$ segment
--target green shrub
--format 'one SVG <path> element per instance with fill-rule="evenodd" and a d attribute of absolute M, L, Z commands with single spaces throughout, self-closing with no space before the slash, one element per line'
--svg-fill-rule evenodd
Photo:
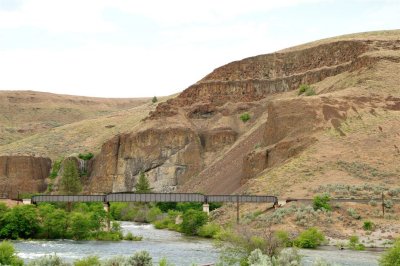
<path fill-rule="evenodd" d="M 64 159 L 60 159 L 55 161 L 54 161 L 50 175 L 50 178 L 53 179 L 57 177 L 58 175 L 59 169 L 60 171 L 62 160 Z"/>
<path fill-rule="evenodd" d="M 392 200 L 388 199 L 386 200 L 384 200 L 384 207 L 388 209 L 391 209 L 393 206 L 394 205 Z"/>
<path fill-rule="evenodd" d="M 16 254 L 14 246 L 9 242 L 5 241 L 4 241 L 0 243 L 0 265 L 6 265 L 19 266 L 24 264 L 22 259 L 19 258 Z"/>
<path fill-rule="evenodd" d="M 272 260 L 272 265 L 281 266 L 300 266 L 301 261 L 301 257 L 299 254 L 297 249 L 293 248 L 289 248 L 281 251 L 279 255 L 277 257 L 273 257 Z"/>
<path fill-rule="evenodd" d="M 369 203 L 371 206 L 376 207 L 377 206 L 377 202 L 374 200 L 370 200 Z"/>
<path fill-rule="evenodd" d="M 94 156 L 94 154 L 90 152 L 88 153 L 80 153 L 78 156 L 79 158 L 86 161 L 92 159 Z"/>
<path fill-rule="evenodd" d="M 243 113 L 240 117 L 240 118 L 242 121 L 243 122 L 247 122 L 251 118 L 249 113 L 245 112 L 247 113 Z"/>
<path fill-rule="evenodd" d="M 280 246 L 283 247 L 291 247 L 293 245 L 293 241 L 291 240 L 288 232 L 283 230 L 279 230 L 274 233 L 276 234 L 274 234 L 279 243 Z"/>
<path fill-rule="evenodd" d="M 302 84 L 301 86 L 300 84 L 298 91 L 298 95 L 302 95 L 304 94 L 306 96 L 311 96 L 316 94 L 315 89 L 311 87 L 312 86 L 306 84 Z"/>
<path fill-rule="evenodd" d="M 63 261 L 61 258 L 54 254 L 55 255 L 46 255 L 36 259 L 32 260 L 28 265 L 29 266 L 69 266 L 69 264 Z"/>
<path fill-rule="evenodd" d="M 270 257 L 266 255 L 262 254 L 261 250 L 260 249 L 256 249 L 252 251 L 247 259 L 247 261 L 248 265 L 255 266 L 267 266 L 271 265 L 272 266 L 272 263 Z"/>
<path fill-rule="evenodd" d="M 325 239 L 325 235 L 316 228 L 310 228 L 310 229 L 303 231 L 295 240 L 295 244 L 297 247 L 304 248 L 315 248 L 322 244 L 322 243 Z"/>
<path fill-rule="evenodd" d="M 305 91 L 304 95 L 307 96 L 311 96 L 316 95 L 316 93 L 315 89 L 311 87 L 310 89 L 309 87 L 309 89 Z"/>
<path fill-rule="evenodd" d="M 10 209 L 10 210 L 3 214 L 1 227 L 0 228 L 0 238 L 16 239 L 21 238 L 29 238 L 35 236 L 38 231 L 40 227 L 38 218 L 38 214 L 35 206 L 31 205 L 20 205 Z"/>
<path fill-rule="evenodd" d="M 167 217 L 163 218 L 165 219 L 154 221 L 153 224 L 156 229 L 164 229 L 168 228 L 168 226 L 171 222 L 171 220 Z"/>
<path fill-rule="evenodd" d="M 166 258 L 165 257 L 163 258 L 159 261 L 159 266 L 174 266 L 174 264 L 168 262 Z"/>
<path fill-rule="evenodd" d="M 314 197 L 313 202 L 313 206 L 314 210 L 322 210 L 324 209 L 330 211 L 332 210 L 332 208 L 329 203 L 330 199 L 330 196 L 326 194 L 324 195 L 318 195 Z"/>
<path fill-rule="evenodd" d="M 129 259 L 123 256 L 115 256 L 102 262 L 102 266 L 124 266 L 129 265 L 127 261 Z"/>
<path fill-rule="evenodd" d="M 349 215 L 353 218 L 358 220 L 361 219 L 361 215 L 359 214 L 358 213 L 355 209 L 351 208 L 348 208 L 347 211 Z"/>
<path fill-rule="evenodd" d="M 97 232 L 94 238 L 97 240 L 104 241 L 119 241 L 123 239 L 122 233 L 120 232 L 115 232 L 99 231 L 101 232 Z"/>
<path fill-rule="evenodd" d="M 176 210 L 181 212 L 184 213 L 189 210 L 197 210 L 201 211 L 202 209 L 202 203 L 190 202 L 185 202 L 181 203 L 177 203 L 176 208 Z"/>
<path fill-rule="evenodd" d="M 128 232 L 124 237 L 123 239 L 125 240 L 132 241 L 140 241 L 144 238 L 141 236 L 136 236 L 134 235 L 130 232 Z"/>
<path fill-rule="evenodd" d="M 146 251 L 138 251 L 132 256 L 128 259 L 128 265 L 137 266 L 152 266 L 152 258 L 148 252 Z"/>
<path fill-rule="evenodd" d="M 365 221 L 364 221 L 363 225 L 363 229 L 367 231 L 369 231 L 373 230 L 374 226 L 375 226 L 373 222 L 368 220 L 367 220 Z"/>
<path fill-rule="evenodd" d="M 152 99 L 152 103 L 156 103 L 158 100 L 156 96 L 155 95 Z"/>
<path fill-rule="evenodd" d="M 132 203 L 111 203 L 110 210 L 111 215 L 115 220 L 124 221 L 133 221 L 137 215 L 138 213 L 139 208 Z"/>
<path fill-rule="evenodd" d="M 364 245 L 359 243 L 359 237 L 357 236 L 351 236 L 349 240 L 349 245 L 348 245 L 350 249 L 355 250 L 365 250 L 365 246 Z"/>
<path fill-rule="evenodd" d="M 263 253 L 271 252 L 271 250 L 267 250 L 267 244 L 265 239 L 259 236 L 256 236 L 245 228 L 239 228 L 238 231 L 234 232 L 230 230 L 221 229 L 219 233 L 215 236 L 217 245 L 221 250 L 221 255 L 220 257 L 221 265 L 247 265 L 247 260 L 251 252 L 256 249 L 260 249 Z"/>
<path fill-rule="evenodd" d="M 101 264 L 99 258 L 100 257 L 94 256 L 89 256 L 75 261 L 74 264 L 74 266 L 101 266 Z"/>
<path fill-rule="evenodd" d="M 379 261 L 379 265 L 382 266 L 396 266 L 400 265 L 400 240 L 397 240 L 394 244 L 392 248 L 388 249 L 381 257 Z"/>
<path fill-rule="evenodd" d="M 202 237 L 211 238 L 212 238 L 218 234 L 220 230 L 220 226 L 216 224 L 212 223 L 208 223 L 200 227 L 198 231 L 198 235 Z"/>
<path fill-rule="evenodd" d="M 193 210 L 188 210 L 188 211 L 184 213 L 182 218 L 183 220 L 181 226 L 182 232 L 187 235 L 197 235 L 199 228 L 208 222 L 208 216 L 205 212 L 201 211 Z"/>
<path fill-rule="evenodd" d="M 164 213 L 168 212 L 170 210 L 176 210 L 177 206 L 177 203 L 175 202 L 160 202 L 156 203 L 156 206 Z"/>
<path fill-rule="evenodd" d="M 158 220 L 162 215 L 162 211 L 157 207 L 153 207 L 147 212 L 146 217 L 146 221 L 151 223 L 152 222 Z"/>

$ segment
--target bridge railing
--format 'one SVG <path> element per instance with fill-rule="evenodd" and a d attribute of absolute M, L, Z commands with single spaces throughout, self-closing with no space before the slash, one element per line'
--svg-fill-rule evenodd
<path fill-rule="evenodd" d="M 247 195 L 207 195 L 206 197 L 205 195 L 207 203 L 208 202 L 237 202 L 244 203 L 242 202 L 253 203 L 260 203 L 264 202 L 271 203 L 275 203 L 278 201 L 277 197 L 273 196 L 267 196 Z"/>
<path fill-rule="evenodd" d="M 111 202 L 197 202 L 201 203 L 216 202 L 235 202 L 242 203 L 247 202 L 260 203 L 264 202 L 271 203 L 275 203 L 279 200 L 274 196 L 237 195 L 205 195 L 197 193 L 110 193 L 105 195 L 36 195 L 31 198 L 32 203 L 49 202 L 102 202 L 106 203 Z"/>
<path fill-rule="evenodd" d="M 36 196 L 32 196 L 31 201 L 32 203 L 47 202 L 104 202 L 105 198 L 104 200 L 105 195 L 34 195 Z"/>
<path fill-rule="evenodd" d="M 204 202 L 204 195 L 195 193 L 110 193 L 105 196 L 105 201 L 108 202 Z"/>

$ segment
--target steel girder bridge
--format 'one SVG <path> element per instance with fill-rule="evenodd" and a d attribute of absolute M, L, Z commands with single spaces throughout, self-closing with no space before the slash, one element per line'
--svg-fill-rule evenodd
<path fill-rule="evenodd" d="M 40 195 L 32 196 L 31 201 L 32 204 L 36 204 L 46 202 L 65 202 L 69 203 L 80 202 L 102 202 L 107 212 L 109 211 L 110 203 L 115 202 L 140 202 L 144 203 L 157 202 L 192 202 L 203 203 L 203 211 L 209 213 L 209 203 L 214 202 L 227 203 L 225 202 L 236 203 L 237 207 L 237 222 L 239 222 L 239 203 L 272 203 L 275 207 L 278 203 L 278 199 L 276 196 L 250 195 L 205 195 L 197 193 L 141 193 L 123 192 L 121 193 L 111 193 L 103 195 Z"/>

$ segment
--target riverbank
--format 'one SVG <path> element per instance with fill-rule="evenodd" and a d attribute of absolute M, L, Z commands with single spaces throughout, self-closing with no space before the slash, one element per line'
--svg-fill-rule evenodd
<path fill-rule="evenodd" d="M 121 255 L 126 256 L 132 255 L 136 252 L 142 250 L 148 251 L 153 258 L 153 262 L 158 263 L 163 257 L 167 258 L 169 262 L 177 266 L 187 266 L 193 263 L 200 265 L 218 261 L 219 253 L 213 245 L 211 240 L 195 237 L 189 237 L 177 232 L 166 230 L 156 230 L 153 225 L 147 224 L 139 224 L 131 222 L 121 222 L 122 230 L 124 234 L 130 232 L 135 235 L 143 236 L 143 240 L 138 242 L 124 241 L 84 241 L 62 240 L 49 240 L 13 241 L 18 254 L 26 263 L 34 259 L 49 254 L 56 254 L 67 262 L 71 262 L 77 259 L 90 255 L 95 255 L 102 259 L 108 259 L 112 257 Z"/>
<path fill-rule="evenodd" d="M 176 266 L 185 266 L 193 264 L 200 265 L 217 262 L 221 252 L 214 246 L 212 241 L 204 238 L 184 236 L 180 233 L 168 230 L 156 230 L 152 224 L 141 224 L 130 222 L 121 222 L 122 231 L 126 233 L 130 232 L 143 237 L 142 241 L 138 242 L 120 241 L 116 242 L 110 241 L 84 241 L 62 240 L 43 240 L 21 241 L 13 241 L 19 255 L 26 262 L 39 257 L 49 254 L 56 254 L 68 262 L 90 255 L 95 255 L 104 260 L 119 255 L 128 256 L 138 251 L 143 250 L 148 251 L 153 258 L 155 265 L 163 258 L 167 258 L 168 261 Z M 377 249 L 364 251 L 340 250 L 336 247 L 330 246 L 323 246 L 317 249 L 302 249 L 298 252 L 303 256 L 302 260 L 303 266 L 311 266 L 314 261 L 319 257 L 323 258 L 330 263 L 335 263 L 344 266 L 377 266 L 379 257 L 383 253 Z"/>

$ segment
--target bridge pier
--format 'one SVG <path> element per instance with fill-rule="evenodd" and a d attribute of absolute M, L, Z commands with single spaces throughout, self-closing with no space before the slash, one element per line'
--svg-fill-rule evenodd
<path fill-rule="evenodd" d="M 203 212 L 207 213 L 208 216 L 210 212 L 209 208 L 209 204 L 207 203 L 203 203 Z"/>
<path fill-rule="evenodd" d="M 110 223 L 110 203 L 108 202 L 104 202 L 103 205 L 104 209 L 106 212 L 106 230 L 109 232 L 111 228 Z"/>

